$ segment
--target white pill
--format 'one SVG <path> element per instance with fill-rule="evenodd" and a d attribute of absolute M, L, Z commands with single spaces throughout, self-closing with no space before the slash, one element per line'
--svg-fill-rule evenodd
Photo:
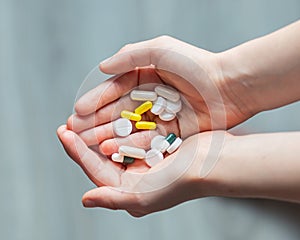
<path fill-rule="evenodd" d="M 120 153 L 113 153 L 111 157 L 113 161 L 121 163 L 123 163 L 124 159 L 124 156 L 119 154 Z"/>
<path fill-rule="evenodd" d="M 176 114 L 178 112 L 182 109 L 182 104 L 181 100 L 176 101 L 178 102 L 174 102 L 167 100 L 166 99 L 167 104 L 166 105 L 166 109 L 165 109 L 167 112 Z"/>
<path fill-rule="evenodd" d="M 114 133 L 118 136 L 124 137 L 129 135 L 132 131 L 132 124 L 129 119 L 124 118 L 120 118 L 113 122 L 113 127 Z"/>
<path fill-rule="evenodd" d="M 119 149 L 119 154 L 121 155 L 130 157 L 135 158 L 141 159 L 145 158 L 146 154 L 145 150 L 141 148 L 139 148 L 128 146 L 120 146 Z"/>
<path fill-rule="evenodd" d="M 165 111 L 163 112 L 160 114 L 159 113 L 159 118 L 164 121 L 170 121 L 174 119 L 176 115 L 174 113 L 170 113 Z"/>
<path fill-rule="evenodd" d="M 143 101 L 155 101 L 157 99 L 157 95 L 156 92 L 152 91 L 135 90 L 133 90 L 132 92 L 131 90 L 130 96 L 132 100 Z"/>
<path fill-rule="evenodd" d="M 167 150 L 168 153 L 170 154 L 174 152 L 174 151 L 178 149 L 178 148 L 181 144 L 182 143 L 182 139 L 178 137 L 176 139 L 170 146 Z"/>
<path fill-rule="evenodd" d="M 145 162 L 146 162 L 148 166 L 152 167 L 159 163 L 160 162 L 164 159 L 163 155 L 159 150 L 155 149 L 152 149 L 148 151 L 146 155 Z"/>
<path fill-rule="evenodd" d="M 154 103 L 151 109 L 151 112 L 156 115 L 158 115 L 164 111 L 167 105 L 166 99 L 162 98 L 163 97 L 158 97 L 156 101 Z"/>
<path fill-rule="evenodd" d="M 166 141 L 165 137 L 161 135 L 158 135 L 154 137 L 151 141 L 151 147 L 152 149 L 156 149 L 163 153 L 165 152 L 170 145 L 168 141 Z"/>
<path fill-rule="evenodd" d="M 156 88 L 155 86 L 155 91 L 158 95 L 163 97 L 171 101 L 176 102 L 180 99 L 180 95 L 174 88 L 163 86 L 157 86 Z"/>

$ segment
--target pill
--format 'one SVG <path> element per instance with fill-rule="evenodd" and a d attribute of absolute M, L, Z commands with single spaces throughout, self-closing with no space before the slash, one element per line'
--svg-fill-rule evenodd
<path fill-rule="evenodd" d="M 141 115 L 136 113 L 131 112 L 126 110 L 123 110 L 121 113 L 121 117 L 124 118 L 134 121 L 140 121 L 141 119 Z"/>
<path fill-rule="evenodd" d="M 160 162 L 164 159 L 163 155 L 159 150 L 155 149 L 152 149 L 148 151 L 146 155 L 145 162 L 146 162 L 148 166 L 152 167 L 159 163 Z"/>
<path fill-rule="evenodd" d="M 158 115 L 162 113 L 165 109 L 167 104 L 166 99 L 162 98 L 163 97 L 158 97 L 156 101 L 154 103 L 153 107 L 151 108 L 151 112 L 156 115 Z"/>
<path fill-rule="evenodd" d="M 171 133 L 167 135 L 165 139 L 170 145 L 175 141 L 177 137 L 176 136 L 174 133 Z"/>
<path fill-rule="evenodd" d="M 182 143 L 182 139 L 178 137 L 177 137 L 173 143 L 171 144 L 167 150 L 168 153 L 170 154 L 174 152 L 174 151 L 178 149 L 178 148 L 181 144 Z"/>
<path fill-rule="evenodd" d="M 152 130 L 156 128 L 156 124 L 155 122 L 143 121 L 138 121 L 140 122 L 136 122 L 135 126 L 137 129 Z"/>
<path fill-rule="evenodd" d="M 158 95 L 163 97 L 171 101 L 176 102 L 180 99 L 180 94 L 173 88 L 159 85 L 155 87 L 155 91 Z"/>
<path fill-rule="evenodd" d="M 129 135 L 132 131 L 132 125 L 130 121 L 128 119 L 124 118 L 120 118 L 113 122 L 113 129 L 114 133 L 118 136 L 124 137 Z"/>
<path fill-rule="evenodd" d="M 128 146 L 124 146 L 124 145 L 119 147 L 119 154 L 121 155 L 130 157 L 135 158 L 141 159 L 145 158 L 146 154 L 145 150 L 141 148 L 139 148 Z"/>
<path fill-rule="evenodd" d="M 159 118 L 164 121 L 169 121 L 173 120 L 176 116 L 176 114 L 167 112 L 168 111 L 163 111 L 163 112 L 159 114 Z"/>
<path fill-rule="evenodd" d="M 157 99 L 157 95 L 156 92 L 152 91 L 135 90 L 133 90 L 132 92 L 131 90 L 130 96 L 132 100 L 143 101 L 155 101 Z"/>
<path fill-rule="evenodd" d="M 166 108 L 165 110 L 170 113 L 176 114 L 178 112 L 182 109 L 182 104 L 181 100 L 176 101 L 178 102 L 174 102 L 167 100 L 166 99 L 167 104 L 166 102 Z"/>
<path fill-rule="evenodd" d="M 170 145 L 170 143 L 166 140 L 164 136 L 160 135 L 158 135 L 154 137 L 151 141 L 151 147 L 152 149 L 156 149 L 163 153 L 165 152 Z"/>
<path fill-rule="evenodd" d="M 126 156 L 121 155 L 118 153 L 113 153 L 111 157 L 114 162 L 124 163 L 126 164 L 130 164 L 134 162 L 134 158 Z"/>
<path fill-rule="evenodd" d="M 152 108 L 152 103 L 151 101 L 147 101 L 145 102 L 135 109 L 134 113 L 135 111 L 135 113 L 140 115 L 146 112 Z"/>

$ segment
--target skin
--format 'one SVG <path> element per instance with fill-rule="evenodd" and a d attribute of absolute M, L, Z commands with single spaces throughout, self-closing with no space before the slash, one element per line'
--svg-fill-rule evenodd
<path fill-rule="evenodd" d="M 100 64 L 101 71 L 111 74 L 127 73 L 103 83 L 79 99 L 75 106 L 76 114 L 69 117 L 67 124 L 60 127 L 57 132 L 66 151 L 73 160 L 80 165 L 89 177 L 98 187 L 86 193 L 82 200 L 85 207 L 103 207 L 113 209 L 124 209 L 134 216 L 138 217 L 174 206 L 188 200 L 211 196 L 269 198 L 296 202 L 300 202 L 300 178 L 299 145 L 300 133 L 287 133 L 261 134 L 242 136 L 233 136 L 223 131 L 244 121 L 259 112 L 279 107 L 300 100 L 300 23 L 299 21 L 274 33 L 246 43 L 221 53 L 211 53 L 166 36 L 139 43 L 127 45 L 111 58 Z M 137 171 L 140 175 L 159 170 L 165 176 L 172 176 L 172 169 L 165 169 L 165 164 L 175 160 L 174 154 L 166 157 L 163 162 L 150 169 L 141 161 L 131 165 L 125 169 L 122 165 L 108 161 L 101 154 L 109 155 L 117 151 L 119 145 L 125 143 L 132 144 L 138 143 L 142 146 L 148 146 L 153 135 L 146 131 L 133 133 L 130 137 L 119 139 L 114 137 L 110 121 L 115 119 L 124 106 L 135 107 L 133 103 L 124 95 L 133 88 L 144 83 L 163 83 L 174 86 L 192 105 L 184 105 L 182 112 L 178 119 L 166 124 L 150 114 L 144 118 L 158 122 L 158 130 L 152 134 L 174 132 L 185 140 L 177 152 L 183 156 L 183 161 L 193 158 L 191 164 L 181 176 L 165 188 L 145 193 L 134 193 L 119 191 L 111 187 L 135 181 L 128 173 Z M 198 176 L 209 151 L 219 154 L 218 162 L 206 177 Z M 214 133 L 218 133 L 223 139 L 223 149 L 215 148 L 211 141 Z M 196 121 L 191 123 L 189 116 L 194 113 Z M 196 152 L 193 145 L 200 142 Z M 155 184 L 156 179 L 149 179 Z"/>

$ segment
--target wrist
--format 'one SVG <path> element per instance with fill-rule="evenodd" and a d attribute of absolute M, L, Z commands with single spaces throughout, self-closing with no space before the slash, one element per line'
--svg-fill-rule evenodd
<path fill-rule="evenodd" d="M 258 87 L 256 86 L 257 78 L 255 75 L 251 66 L 244 63 L 242 59 L 241 53 L 238 48 L 234 48 L 217 54 L 218 59 L 222 74 L 222 78 L 220 81 L 220 89 L 222 96 L 226 99 L 223 101 L 231 103 L 232 107 L 229 104 L 228 108 L 236 108 L 235 113 L 240 117 L 245 119 L 245 120 L 262 111 L 259 99 L 255 97 Z"/>

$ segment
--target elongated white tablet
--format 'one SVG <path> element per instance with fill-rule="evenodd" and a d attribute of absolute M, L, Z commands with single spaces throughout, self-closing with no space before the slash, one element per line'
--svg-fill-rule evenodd
<path fill-rule="evenodd" d="M 174 151 L 178 149 L 178 148 L 181 144 L 182 143 L 182 139 L 178 137 L 176 139 L 170 146 L 167 150 L 168 153 L 170 154 L 174 152 Z"/>
<path fill-rule="evenodd" d="M 165 109 L 167 105 L 166 99 L 162 98 L 163 97 L 158 97 L 156 101 L 154 103 L 151 109 L 151 112 L 156 115 L 158 115 L 162 113 Z"/>
<path fill-rule="evenodd" d="M 173 101 L 166 100 L 166 109 L 165 109 L 167 112 L 176 114 L 178 112 L 182 109 L 182 104 L 181 100 L 179 100 L 176 102 L 171 102 Z"/>
<path fill-rule="evenodd" d="M 141 159 L 145 158 L 146 154 L 145 150 L 141 148 L 139 148 L 128 146 L 124 146 L 124 145 L 119 147 L 119 154 L 121 155 L 130 157 L 135 158 Z"/>
<path fill-rule="evenodd" d="M 155 149 L 152 149 L 148 151 L 146 155 L 145 162 L 146 162 L 148 166 L 152 167 L 159 163 L 160 162 L 164 159 L 163 155 L 159 150 Z"/>
<path fill-rule="evenodd" d="M 129 135 L 132 131 L 132 124 L 129 119 L 124 118 L 120 118 L 113 122 L 113 127 L 114 133 L 118 136 L 125 137 Z"/>
<path fill-rule="evenodd" d="M 180 95 L 175 89 L 168 86 L 169 87 L 159 85 L 155 87 L 155 91 L 158 95 L 163 97 L 171 101 L 176 102 L 180 99 Z"/>
<path fill-rule="evenodd" d="M 124 156 L 119 154 L 120 153 L 113 153 L 111 157 L 114 162 L 116 162 L 123 163 L 124 159 Z"/>
<path fill-rule="evenodd" d="M 169 141 L 166 141 L 165 137 L 161 135 L 158 135 L 154 137 L 151 141 L 151 149 L 156 149 L 163 153 L 165 152 L 170 145 L 168 142 Z"/>
<path fill-rule="evenodd" d="M 159 118 L 164 121 L 170 121 L 174 119 L 176 115 L 175 114 L 164 111 L 164 113 L 163 111 L 160 115 L 159 113 Z"/>
<path fill-rule="evenodd" d="M 156 92 L 152 91 L 135 90 L 133 90 L 132 92 L 131 90 L 130 96 L 132 100 L 141 101 L 154 101 L 157 99 L 157 95 Z"/>

